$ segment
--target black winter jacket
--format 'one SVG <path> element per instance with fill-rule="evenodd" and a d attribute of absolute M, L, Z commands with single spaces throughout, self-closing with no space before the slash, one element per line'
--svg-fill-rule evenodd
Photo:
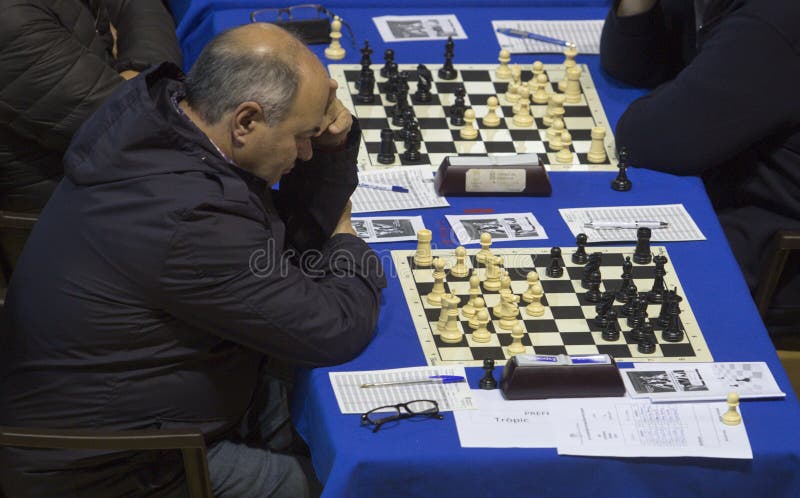
<path fill-rule="evenodd" d="M 633 165 L 683 175 L 701 175 L 729 242 L 749 286 L 754 289 L 762 273 L 770 239 L 778 229 L 800 230 L 800 100 L 797 96 L 797 83 L 800 79 L 800 3 L 795 0 L 713 0 L 704 13 L 702 27 L 698 30 L 696 56 L 688 40 L 695 38 L 692 2 L 663 0 L 652 11 L 627 18 L 616 17 L 616 1 L 604 25 L 601 50 L 603 69 L 618 79 L 637 85 L 662 84 L 648 95 L 633 102 L 620 119 L 616 128 L 616 146 L 628 148 Z M 797 257 L 785 268 L 786 275 L 775 301 L 776 307 L 800 307 L 800 270 Z M 794 323 L 795 332 L 800 332 L 800 324 Z"/>
<path fill-rule="evenodd" d="M 43 206 L 63 173 L 61 159 L 73 134 L 86 119 L 124 80 L 118 73 L 126 69 L 140 70 L 167 60 L 180 65 L 181 58 L 172 19 L 160 0 L 0 0 L 0 131 L 0 208 L 22 211 L 38 210 Z M 118 37 L 117 60 L 112 57 L 113 39 L 109 27 L 109 21 L 116 27 Z"/>
<path fill-rule="evenodd" d="M 180 70 L 171 64 L 164 64 L 123 85 L 78 132 L 65 156 L 65 177 L 44 210 L 21 257 L 10 284 L 0 337 L 0 425 L 83 428 L 124 429 L 196 427 L 213 443 L 239 422 L 251 401 L 261 360 L 267 356 L 306 366 L 332 365 L 355 357 L 371 339 L 378 317 L 380 289 L 386 285 L 377 256 L 360 238 L 345 233 L 329 237 L 357 183 L 356 160 L 360 130 L 356 122 L 344 151 L 318 153 L 282 178 L 279 191 L 269 189 L 265 182 L 228 163 L 203 133 L 176 110 L 170 98 L 182 90 Z M 176 483 L 179 465 L 115 455 L 77 455 L 64 452 L 0 450 L 0 479 L 10 496 L 83 496 L 155 496 Z M 292 252 L 298 240 L 311 256 L 301 270 Z M 68 465 L 81 471 L 41 473 Z M 102 480 L 110 474 L 125 478 Z"/>

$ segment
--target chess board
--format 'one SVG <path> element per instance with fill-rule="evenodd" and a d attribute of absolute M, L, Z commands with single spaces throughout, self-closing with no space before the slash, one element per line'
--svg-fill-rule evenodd
<path fill-rule="evenodd" d="M 511 291 L 520 296 L 527 288 L 526 274 L 534 269 L 538 272 L 544 292 L 542 303 L 545 307 L 545 315 L 531 318 L 523 308 L 528 304 L 521 300 L 519 319 L 525 331 L 522 341 L 528 354 L 611 354 L 617 361 L 656 362 L 712 362 L 712 357 L 664 246 L 651 246 L 653 255 L 667 255 L 665 288 L 674 289 L 682 298 L 679 317 L 684 336 L 680 342 L 666 342 L 661 336 L 662 327 L 656 322 L 662 305 L 650 304 L 647 309 L 649 320 L 654 326 L 656 349 L 651 355 L 638 352 L 636 343 L 630 336 L 626 318 L 620 314 L 618 320 L 622 332 L 618 341 L 609 342 L 602 339 L 600 329 L 593 321 L 596 315 L 595 304 L 587 301 L 581 284 L 583 265 L 572 263 L 571 256 L 576 248 L 562 248 L 562 258 L 565 264 L 563 277 L 550 279 L 545 272 L 551 260 L 549 248 L 492 248 L 492 254 L 502 256 L 511 281 Z M 502 365 L 510 356 L 506 348 L 512 341 L 510 331 L 499 328 L 499 321 L 490 310 L 500 302 L 499 293 L 486 291 L 481 284 L 482 296 L 490 312 L 491 320 L 487 327 L 492 336 L 488 344 L 472 341 L 471 330 L 460 308 L 469 300 L 469 277 L 453 278 L 447 270 L 446 291 L 460 297 L 459 327 L 465 334 L 459 343 L 450 344 L 441 340 L 437 329 L 441 308 L 430 305 L 424 298 L 433 288 L 433 268 L 416 268 L 413 258 L 415 250 L 394 250 L 392 255 L 417 334 L 428 365 L 450 365 L 478 366 L 489 356 Z M 590 247 L 587 252 L 602 252 L 600 291 L 619 289 L 622 283 L 621 274 L 625 257 L 633 255 L 634 247 Z M 633 265 L 634 282 L 640 292 L 649 291 L 653 285 L 655 264 Z M 482 283 L 487 269 L 474 258 L 479 249 L 468 249 L 467 265 L 477 270 Z M 447 261 L 446 270 L 455 262 L 454 251 L 432 250 L 433 257 L 442 257 Z M 619 313 L 622 303 L 614 302 L 614 309 Z"/>
<path fill-rule="evenodd" d="M 436 170 L 444 157 L 455 155 L 478 156 L 494 156 L 537 153 L 548 170 L 561 171 L 616 171 L 616 157 L 613 135 L 587 65 L 578 64 L 582 70 L 580 80 L 582 91 L 580 103 L 565 103 L 564 123 L 572 138 L 573 163 L 565 164 L 556 161 L 556 152 L 547 149 L 546 128 L 542 121 L 547 105 L 531 104 L 531 112 L 535 122 L 533 127 L 523 128 L 513 124 L 512 106 L 503 96 L 510 80 L 500 80 L 495 76 L 496 64 L 454 65 L 458 72 L 456 80 L 443 80 L 437 75 L 440 65 L 427 65 L 434 78 L 431 90 L 432 100 L 426 104 L 415 103 L 412 97 L 416 89 L 416 65 L 399 65 L 399 71 L 407 71 L 409 75 L 409 102 L 420 125 L 422 140 L 420 151 L 423 160 L 412 163 L 403 160 L 399 153 L 405 150 L 402 140 L 397 133 L 401 128 L 391 124 L 391 109 L 394 103 L 387 101 L 384 90 L 387 79 L 380 76 L 381 65 L 372 65 L 376 80 L 376 98 L 373 104 L 357 104 L 357 87 L 361 66 L 330 64 L 329 73 L 339 84 L 338 97 L 359 120 L 362 128 L 362 140 L 358 160 L 360 170 L 380 169 L 393 166 L 429 164 Z M 461 83 L 467 92 L 466 105 L 475 111 L 479 137 L 474 140 L 463 140 L 459 134 L 460 127 L 450 125 L 448 112 L 455 99 L 454 92 Z M 606 162 L 596 164 L 588 162 L 587 155 L 591 141 L 590 133 L 593 127 L 605 127 Z M 380 148 L 380 131 L 386 127 L 395 131 L 395 162 L 387 166 L 376 161 Z M 497 96 L 501 106 L 496 112 L 502 120 L 497 128 L 483 128 L 479 120 L 488 112 L 487 101 L 490 96 Z M 549 80 L 552 93 L 556 93 L 558 84 L 565 76 L 561 64 L 545 64 L 544 68 Z M 530 67 L 522 70 L 522 81 L 528 81 L 532 75 Z"/>

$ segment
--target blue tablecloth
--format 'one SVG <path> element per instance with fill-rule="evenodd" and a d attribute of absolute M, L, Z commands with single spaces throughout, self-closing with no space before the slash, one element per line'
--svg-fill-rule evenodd
<path fill-rule="evenodd" d="M 502 246 L 574 246 L 574 240 L 558 212 L 558 208 L 673 203 L 683 203 L 708 240 L 665 244 L 715 361 L 766 361 L 788 398 L 782 401 L 743 401 L 741 408 L 754 453 L 753 461 L 690 458 L 656 459 L 597 458 L 557 456 L 555 449 L 461 449 L 452 415 L 447 413 L 444 421 L 408 421 L 375 434 L 360 425 L 358 415 L 341 415 L 328 379 L 328 371 L 381 369 L 425 365 L 424 359 L 398 279 L 389 277 L 375 339 L 357 359 L 333 368 L 299 372 L 293 415 L 298 429 L 310 446 L 316 471 L 325 485 L 325 496 L 719 496 L 800 496 L 800 407 L 771 344 L 699 179 L 635 169 L 628 172 L 635 187 L 625 194 L 609 189 L 613 173 L 551 173 L 553 196 L 545 198 L 449 198 L 452 207 L 419 211 L 439 248 L 454 247 L 444 215 L 484 208 L 499 212 L 533 211 L 550 236 L 547 241 L 506 244 Z M 476 0 L 459 2 L 458 8 L 418 1 L 404 3 L 402 8 L 375 6 L 359 7 L 360 2 L 337 2 L 326 6 L 351 23 L 359 47 L 366 39 L 374 49 L 373 61 L 379 64 L 384 48 L 393 48 L 398 63 L 442 63 L 443 42 L 383 43 L 372 20 L 374 16 L 456 13 L 470 39 L 456 41 L 455 63 L 496 63 L 499 48 L 491 28 L 490 19 L 601 19 L 606 15 L 607 0 L 560 2 L 557 7 L 537 7 L 548 2 L 526 2 L 524 9 L 505 2 L 500 6 L 484 7 Z M 266 2 L 221 1 L 193 2 L 181 21 L 181 42 L 189 65 L 206 42 L 219 31 L 248 22 L 251 9 L 270 5 Z M 600 70 L 598 56 L 578 56 L 589 67 L 610 122 L 613 126 L 629 102 L 644 92 L 614 82 Z M 414 242 L 375 245 L 389 275 L 393 275 L 390 249 L 415 249 Z M 549 64 L 563 61 L 563 55 L 514 55 L 514 62 L 528 64 L 537 59 Z M 358 63 L 360 54 L 345 37 L 346 59 L 336 63 Z M 469 385 L 475 389 L 483 371 L 477 368 L 468 368 Z M 326 62 L 322 55 L 325 45 L 311 47 Z"/>

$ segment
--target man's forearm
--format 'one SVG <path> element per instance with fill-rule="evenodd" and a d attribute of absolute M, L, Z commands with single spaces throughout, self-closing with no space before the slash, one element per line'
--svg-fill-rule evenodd
<path fill-rule="evenodd" d="M 621 17 L 626 17 L 640 14 L 651 10 L 657 2 L 657 0 L 620 0 L 619 4 L 616 11 L 617 15 Z"/>

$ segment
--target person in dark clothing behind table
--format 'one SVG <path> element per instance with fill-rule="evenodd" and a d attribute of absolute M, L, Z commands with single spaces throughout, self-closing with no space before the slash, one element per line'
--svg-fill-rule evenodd
<path fill-rule="evenodd" d="M 615 0 L 604 25 L 601 44 L 601 65 L 611 76 L 633 85 L 658 86 L 653 92 L 633 102 L 621 117 L 616 128 L 616 147 L 627 147 L 632 165 L 683 175 L 701 175 L 728 240 L 752 292 L 762 276 L 770 240 L 777 230 L 800 230 L 800 100 L 797 96 L 797 82 L 800 78 L 800 2 L 790 0 L 638 0 Z M 765 321 L 776 344 L 785 347 L 800 347 L 800 258 L 796 255 L 789 260 Z"/>
<path fill-rule="evenodd" d="M 41 210 L 63 174 L 62 156 L 76 130 L 111 94 L 121 83 L 153 64 L 168 61 L 181 65 L 181 56 L 173 21 L 161 0 L 0 0 L 0 165 L 0 210 L 35 213 Z M 4 264 L 12 267 L 25 241 L 25 234 L 5 230 L 0 241 L 9 259 Z"/>
<path fill-rule="evenodd" d="M 166 62 L 122 86 L 78 131 L 64 157 L 65 176 L 34 229 L 10 285 L 0 338 L 0 425 L 119 430 L 153 428 L 197 428 L 207 437 L 210 475 L 215 496 L 302 496 L 308 493 L 306 477 L 296 456 L 278 453 L 292 443 L 285 382 L 274 375 L 280 363 L 313 366 L 337 364 L 355 357 L 370 341 L 377 322 L 380 293 L 386 282 L 377 255 L 356 235 L 350 222 L 349 198 L 356 186 L 360 127 L 335 96 L 337 86 L 316 57 L 301 42 L 273 24 L 251 24 L 226 32 L 209 42 L 184 83 L 179 68 Z M 10 496 L 71 496 L 76 488 L 86 496 L 167 496 L 181 486 L 179 461 L 159 462 L 160 457 L 65 453 L 6 449 L 0 452 L 0 481 Z"/>

